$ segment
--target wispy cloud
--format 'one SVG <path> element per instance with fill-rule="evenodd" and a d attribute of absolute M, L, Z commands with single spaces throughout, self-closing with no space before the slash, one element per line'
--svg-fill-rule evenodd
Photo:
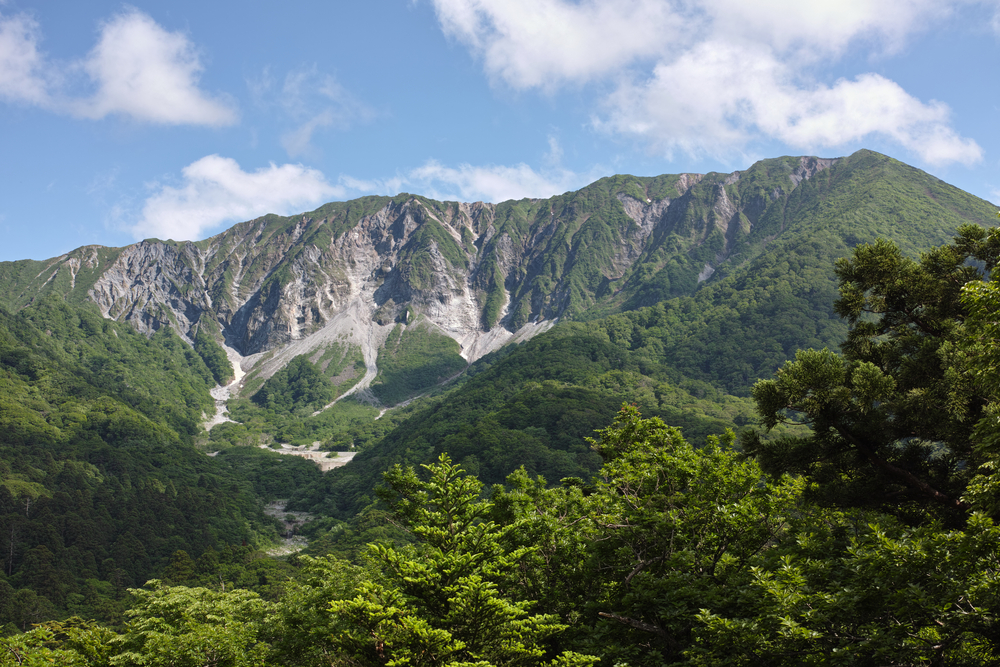
<path fill-rule="evenodd" d="M 327 129 L 343 131 L 360 124 L 369 122 L 378 116 L 379 112 L 346 88 L 331 74 L 320 71 L 316 64 L 297 68 L 287 73 L 279 84 L 270 68 L 266 68 L 257 76 L 247 80 L 247 85 L 255 104 L 266 109 L 277 110 L 284 118 L 284 123 L 292 126 L 281 134 L 280 142 L 290 158 L 316 157 L 321 153 L 315 144 L 316 135 Z"/>
<path fill-rule="evenodd" d="M 853 77 L 827 82 L 818 77 L 823 68 L 849 52 L 877 57 L 900 51 L 915 32 L 927 30 L 962 6 L 978 0 L 822 0 L 804 3 L 799 0 L 687 0 L 433 0 L 442 29 L 482 60 L 485 71 L 495 81 L 516 89 L 546 90 L 598 80 L 614 87 L 604 98 L 593 124 L 602 130 L 634 137 L 669 155 L 678 150 L 695 155 L 709 153 L 719 157 L 741 151 L 757 140 L 779 140 L 799 150 L 827 149 L 872 136 L 888 138 L 932 164 L 977 162 L 982 156 L 982 148 L 953 129 L 948 107 L 941 102 L 919 100 L 889 78 L 861 71 Z"/>
<path fill-rule="evenodd" d="M 154 184 L 154 194 L 145 200 L 139 222 L 131 228 L 136 238 L 151 237 L 180 240 L 196 240 L 204 237 L 206 233 L 224 223 L 246 220 L 268 213 L 289 214 L 308 209 L 331 199 L 344 196 L 346 189 L 330 184 L 321 172 L 298 164 L 270 165 L 252 172 L 244 171 L 235 160 L 211 154 L 185 167 L 179 185 Z"/>
<path fill-rule="evenodd" d="M 526 198 L 545 198 L 579 188 L 611 172 L 600 167 L 581 173 L 554 166 L 539 171 L 526 164 L 509 165 L 482 165 L 460 164 L 456 166 L 445 165 L 435 160 L 429 160 L 422 165 L 389 178 L 374 180 L 363 180 L 342 176 L 339 183 L 351 193 L 394 195 L 403 191 L 421 194 L 438 200 L 498 202 Z"/>
<path fill-rule="evenodd" d="M 492 202 L 526 198 L 544 198 L 559 194 L 586 184 L 585 177 L 567 170 L 553 170 L 539 172 L 524 163 L 512 166 L 497 165 L 477 166 L 466 164 L 450 167 L 432 160 L 406 174 L 406 182 L 415 187 L 416 191 L 438 199 L 470 201 L 480 200 Z"/>
<path fill-rule="evenodd" d="M 41 33 L 39 25 L 28 15 L 0 16 L 0 96 L 7 101 L 37 106 L 55 112 L 91 119 L 99 119 L 115 115 L 153 124 L 225 126 L 238 121 L 234 103 L 228 98 L 210 95 L 199 87 L 199 78 L 203 69 L 197 49 L 185 34 L 166 30 L 147 15 L 135 9 L 127 9 L 100 25 L 98 42 L 91 52 L 76 62 L 64 64 L 49 60 L 39 48 Z M 81 95 L 80 90 L 91 91 Z"/>

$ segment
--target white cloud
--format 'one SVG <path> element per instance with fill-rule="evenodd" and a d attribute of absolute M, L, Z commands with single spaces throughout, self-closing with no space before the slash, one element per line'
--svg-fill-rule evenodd
<path fill-rule="evenodd" d="M 763 48 L 745 48 L 719 43 L 703 43 L 671 64 L 658 65 L 650 79 L 642 83 L 622 85 L 607 101 L 607 118 L 596 122 L 599 127 L 647 139 L 668 154 L 677 149 L 690 153 L 721 154 L 744 145 L 757 136 L 773 137 L 799 150 L 826 149 L 873 134 L 885 135 L 932 164 L 952 162 L 972 163 L 982 158 L 982 150 L 975 142 L 961 137 L 949 127 L 949 109 L 939 102 L 924 103 L 907 94 L 899 85 L 876 74 L 862 74 L 852 81 L 840 80 L 831 85 L 801 83 L 794 69 Z"/>
<path fill-rule="evenodd" d="M 779 140 L 796 149 L 832 148 L 876 135 L 888 138 L 932 164 L 981 160 L 982 148 L 952 129 L 949 107 L 937 101 L 921 101 L 884 76 L 861 72 L 849 79 L 822 80 L 821 71 L 847 53 L 879 56 L 900 51 L 915 32 L 928 29 L 964 5 L 996 0 L 816 0 L 808 3 L 797 0 L 632 0 L 625 3 L 615 0 L 433 0 L 442 29 L 482 59 L 488 75 L 516 89 L 548 89 L 600 78 L 616 86 L 605 99 L 594 126 L 631 136 L 671 155 L 675 150 L 721 157 L 741 151 L 754 141 Z"/>
<path fill-rule="evenodd" d="M 321 172 L 296 164 L 274 165 L 251 172 L 243 171 L 235 160 L 211 154 L 183 168 L 181 184 L 174 185 L 154 184 L 155 193 L 145 200 L 139 222 L 130 228 L 135 238 L 190 240 L 200 239 L 222 224 L 243 221 L 268 213 L 287 215 L 310 209 L 326 201 L 371 193 L 394 195 L 406 190 L 441 200 L 480 201 L 498 202 L 512 199 L 548 197 L 581 187 L 608 173 L 600 168 L 581 174 L 556 167 L 539 173 L 526 164 L 475 166 L 467 164 L 450 167 L 433 160 L 403 174 L 384 179 L 363 180 L 341 175 L 338 185 L 331 184 Z M 121 219 L 128 215 L 126 206 L 112 210 L 113 217 Z"/>
<path fill-rule="evenodd" d="M 99 43 L 80 65 L 95 84 L 98 91 L 90 98 L 73 102 L 71 106 L 78 115 L 95 119 L 114 114 L 122 114 L 138 120 L 162 124 L 189 124 L 215 126 L 231 125 L 237 121 L 237 115 L 230 104 L 207 95 L 197 86 L 202 68 L 195 46 L 181 33 L 167 31 L 146 15 L 136 10 L 128 10 L 102 25 Z"/>
<path fill-rule="evenodd" d="M 123 115 L 142 122 L 173 125 L 180 124 L 219 126 L 234 124 L 238 118 L 231 102 L 210 96 L 199 88 L 199 76 L 203 69 L 195 46 L 181 33 L 167 31 L 148 16 L 130 8 L 101 25 L 98 43 L 84 59 L 69 65 L 49 61 L 39 50 L 40 32 L 38 24 L 28 16 L 0 17 L 0 98 L 85 118 L 98 119 L 111 115 Z M 94 93 L 82 97 L 69 92 L 93 87 Z"/>
<path fill-rule="evenodd" d="M 38 24 L 26 15 L 20 14 L 10 17 L 0 16 L 0 98 L 13 102 L 43 105 L 48 103 L 48 85 L 45 79 L 44 62 L 37 48 L 40 38 Z"/>
<path fill-rule="evenodd" d="M 497 202 L 527 198 L 546 198 L 579 188 L 609 173 L 598 167 L 585 174 L 575 172 L 556 167 L 539 172 L 523 163 L 514 166 L 496 165 L 476 166 L 463 163 L 455 167 L 446 166 L 435 160 L 429 160 L 421 166 L 389 179 L 369 181 L 364 181 L 345 176 L 340 178 L 340 184 L 354 192 L 394 195 L 402 191 L 409 191 L 440 200 Z"/>
<path fill-rule="evenodd" d="M 223 223 L 246 220 L 268 213 L 289 214 L 308 209 L 325 201 L 344 195 L 345 189 L 329 184 L 322 172 L 295 164 L 274 165 L 251 172 L 244 172 L 235 160 L 211 154 L 182 169 L 183 181 L 179 186 L 159 185 L 157 192 L 146 200 L 139 223 L 131 229 L 136 238 L 151 237 L 180 240 L 193 240 L 203 238 L 207 231 Z"/>
<path fill-rule="evenodd" d="M 676 40 L 684 26 L 684 18 L 672 12 L 669 3 L 656 0 L 586 0 L 576 3 L 559 0 L 434 0 L 435 9 L 445 33 L 463 43 L 483 59 L 487 72 L 516 88 L 551 87 L 568 80 L 580 82 L 610 73 L 639 59 L 656 55 L 662 51 L 664 43 Z"/>
<path fill-rule="evenodd" d="M 793 0 L 700 0 L 699 4 L 708 18 L 710 27 L 702 39 L 747 40 L 767 45 L 778 52 L 794 52 L 796 58 L 810 60 L 842 54 L 849 46 L 856 45 L 869 52 L 878 47 L 891 53 L 903 46 L 907 37 L 915 31 L 932 27 L 932 22 L 947 16 L 955 5 L 964 4 L 964 0 L 846 0 L 812 0 L 808 2 Z"/>
<path fill-rule="evenodd" d="M 448 167 L 432 160 L 407 174 L 407 182 L 416 185 L 419 192 L 437 199 L 498 202 L 512 199 L 549 197 L 583 185 L 578 175 L 570 171 L 556 170 L 549 173 L 539 173 L 524 163 L 513 166 L 492 165 L 486 166 L 477 166 L 462 164 L 457 167 Z"/>

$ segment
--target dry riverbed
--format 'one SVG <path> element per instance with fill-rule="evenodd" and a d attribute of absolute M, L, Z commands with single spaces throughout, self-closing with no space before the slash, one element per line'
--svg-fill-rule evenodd
<path fill-rule="evenodd" d="M 319 465 L 323 472 L 345 465 L 351 461 L 357 452 L 331 452 L 318 450 L 319 444 L 318 442 L 310 446 L 294 446 L 282 443 L 279 449 L 274 449 L 267 445 L 259 445 L 263 449 L 268 449 L 279 454 L 298 456 L 308 459 Z"/>
<path fill-rule="evenodd" d="M 267 550 L 268 555 L 273 557 L 286 556 L 304 549 L 308 544 L 307 539 L 303 536 L 296 534 L 296 529 L 314 518 L 312 514 L 305 512 L 287 511 L 285 508 L 287 504 L 287 499 L 281 499 L 268 504 L 264 512 L 282 522 L 283 532 L 280 543 Z"/>

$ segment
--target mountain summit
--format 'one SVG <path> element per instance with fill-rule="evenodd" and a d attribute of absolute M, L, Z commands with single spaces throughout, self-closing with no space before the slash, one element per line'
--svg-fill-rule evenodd
<path fill-rule="evenodd" d="M 561 319 L 577 319 L 631 309 L 694 293 L 700 286 L 736 273 L 770 246 L 796 236 L 835 228 L 848 247 L 863 239 L 851 232 L 851 217 L 866 217 L 865 230 L 880 229 L 906 247 L 897 227 L 912 224 L 913 248 L 944 242 L 961 221 L 983 222 L 993 216 L 993 207 L 925 173 L 868 150 L 845 158 L 787 157 L 764 160 L 740 172 L 604 178 L 580 190 L 549 198 L 489 203 L 442 202 L 407 194 L 331 203 L 309 213 L 286 217 L 270 215 L 238 224 L 206 240 L 194 242 L 147 240 L 122 248 L 87 246 L 43 262 L 27 260 L 0 264 L 0 291 L 14 310 L 51 291 L 77 302 L 92 301 L 106 318 L 127 321 L 148 334 L 167 324 L 193 342 L 200 329 L 224 343 L 246 371 L 255 366 L 261 378 L 269 377 L 296 356 L 338 347 L 342 359 L 361 353 L 367 374 L 352 381 L 360 388 L 375 379 L 378 355 L 393 331 L 419 330 L 426 336 L 455 340 L 450 354 L 469 363 L 511 341 L 525 340 Z M 940 219 L 929 227 L 902 217 L 906 198 L 916 198 Z"/>

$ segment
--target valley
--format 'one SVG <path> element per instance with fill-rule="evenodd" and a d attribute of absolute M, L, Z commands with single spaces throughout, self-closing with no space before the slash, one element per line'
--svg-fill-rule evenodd
<path fill-rule="evenodd" d="M 204 595 L 220 619 L 240 617 L 272 664 L 318 665 L 357 659 L 378 665 L 377 645 L 409 660 L 428 642 L 459 657 L 472 645 L 493 664 L 576 664 L 767 664 L 797 664 L 853 648 L 856 637 L 898 664 L 995 658 L 997 487 L 993 479 L 997 374 L 994 267 L 1000 258 L 996 207 L 888 156 L 862 151 L 841 158 L 786 157 L 764 160 L 741 172 L 610 177 L 551 199 L 462 204 L 407 194 L 335 202 L 293 217 L 263 216 L 196 243 L 150 239 L 124 248 L 84 247 L 50 260 L 0 263 L 0 623 L 9 637 L 31 637 L 32 625 L 75 617 L 95 620 L 79 635 L 131 637 L 137 600 Z"/>

